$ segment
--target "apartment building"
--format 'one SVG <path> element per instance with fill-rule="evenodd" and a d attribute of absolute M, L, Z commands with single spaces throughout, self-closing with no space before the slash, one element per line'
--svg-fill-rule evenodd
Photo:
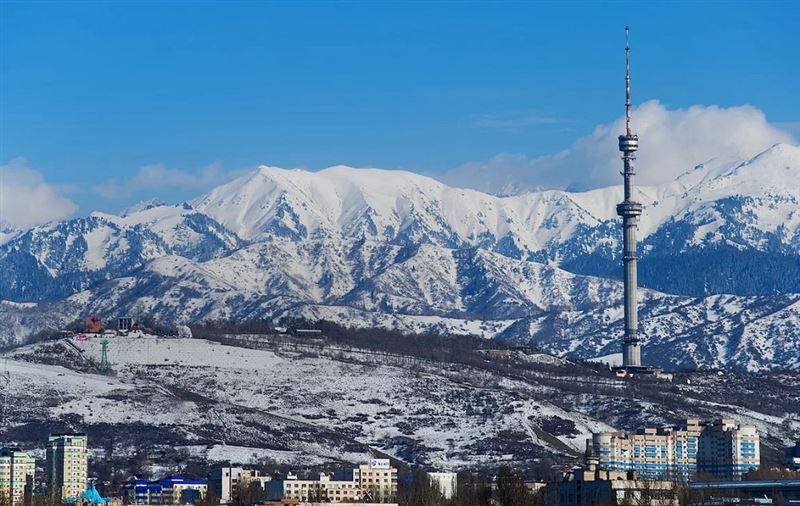
<path fill-rule="evenodd" d="M 49 494 L 61 499 L 78 498 L 87 488 L 87 446 L 88 440 L 86 434 L 50 434 L 46 450 L 46 480 Z"/>
<path fill-rule="evenodd" d="M 372 459 L 366 464 L 362 464 L 357 468 L 353 470 L 353 480 L 364 493 L 366 498 L 373 501 L 382 502 L 395 502 L 397 497 L 398 470 L 392 467 L 389 459 Z"/>
<path fill-rule="evenodd" d="M 647 427 L 635 433 L 607 432 L 595 433 L 587 443 L 591 454 L 597 458 L 602 469 L 634 471 L 640 476 L 651 478 L 660 477 L 673 477 L 687 479 L 701 473 L 729 479 L 735 478 L 759 465 L 758 431 L 752 426 L 737 426 L 732 419 L 721 419 L 711 423 L 703 423 L 696 419 L 688 419 L 680 426 L 660 428 Z"/>
<path fill-rule="evenodd" d="M 0 501 L 11 506 L 18 506 L 24 504 L 26 487 L 29 481 L 32 483 L 35 471 L 35 460 L 26 453 L 17 448 L 0 448 Z"/>
<path fill-rule="evenodd" d="M 758 430 L 753 425 L 737 425 L 735 420 L 723 418 L 712 424 L 708 425 L 702 433 L 699 442 L 699 452 L 701 457 L 698 461 L 698 473 L 702 475 L 710 475 L 718 478 L 730 480 L 740 478 L 742 474 L 759 467 L 760 463 L 760 446 Z"/>
<path fill-rule="evenodd" d="M 212 470 L 209 474 L 209 486 L 213 488 L 216 497 L 220 502 L 220 504 L 229 504 L 234 500 L 239 492 L 248 489 L 252 483 L 259 483 L 262 490 L 266 490 L 268 482 L 273 479 L 269 476 L 262 476 L 258 470 L 248 469 L 237 467 L 224 467 Z"/>

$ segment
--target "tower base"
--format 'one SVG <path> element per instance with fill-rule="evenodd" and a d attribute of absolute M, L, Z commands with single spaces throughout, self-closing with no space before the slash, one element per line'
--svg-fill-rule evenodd
<path fill-rule="evenodd" d="M 652 379 L 670 381 L 673 379 L 673 374 L 665 372 L 659 368 L 651 366 L 618 366 L 611 369 L 617 377 L 623 378 L 627 377 L 636 378 L 648 378 Z"/>

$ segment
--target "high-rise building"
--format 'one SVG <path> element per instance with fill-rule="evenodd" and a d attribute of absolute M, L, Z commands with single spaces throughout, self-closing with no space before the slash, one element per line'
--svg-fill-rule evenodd
<path fill-rule="evenodd" d="M 664 477 L 690 478 L 700 474 L 709 474 L 722 479 L 734 479 L 759 466 L 759 437 L 755 426 L 741 425 L 737 426 L 732 419 L 721 419 L 711 423 L 702 423 L 697 419 L 687 419 L 685 423 L 676 427 L 656 428 L 649 427 L 632 434 L 617 432 L 607 432 L 595 433 L 587 443 L 591 454 L 603 469 L 626 471 L 635 471 L 638 475 L 651 478 Z"/>
<path fill-rule="evenodd" d="M 0 448 L 0 498 L 5 499 L 5 504 L 10 504 L 10 506 L 18 506 L 24 504 L 24 500 L 27 484 L 32 484 L 35 471 L 35 460 L 26 453 L 17 448 Z"/>
<path fill-rule="evenodd" d="M 62 499 L 79 497 L 87 488 L 87 467 L 88 463 L 87 450 L 87 434 L 50 434 L 46 450 L 46 478 L 49 494 Z"/>
<path fill-rule="evenodd" d="M 698 473 L 710 475 L 723 479 L 737 479 L 743 474 L 760 466 L 760 444 L 758 431 L 754 425 L 737 425 L 734 419 L 722 418 L 714 423 L 707 425 L 700 436 L 699 445 Z"/>

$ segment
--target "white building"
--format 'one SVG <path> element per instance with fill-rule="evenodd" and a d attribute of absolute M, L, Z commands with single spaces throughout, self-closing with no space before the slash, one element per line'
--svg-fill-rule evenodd
<path fill-rule="evenodd" d="M 238 491 L 246 489 L 252 483 L 259 483 L 262 489 L 266 489 L 266 484 L 273 479 L 269 476 L 262 476 L 258 470 L 246 469 L 239 467 L 223 467 L 211 471 L 209 475 L 209 486 L 213 488 L 216 495 L 221 504 L 228 504 L 235 498 Z"/>
<path fill-rule="evenodd" d="M 395 502 L 397 495 L 398 470 L 392 467 L 388 459 L 373 459 L 367 464 L 363 464 L 352 470 L 352 476 L 335 478 L 332 474 L 320 473 L 319 479 L 303 480 L 290 473 L 283 482 L 283 500 L 291 499 L 303 502 L 327 502 L 336 503 L 359 502 Z"/>
<path fill-rule="evenodd" d="M 320 473 L 318 480 L 306 480 L 300 479 L 294 474 L 289 473 L 283 483 L 283 500 L 290 499 L 306 502 L 330 502 L 334 503 L 353 502 L 360 502 L 364 494 L 353 479 L 335 480 L 332 475 L 325 473 Z"/>
<path fill-rule="evenodd" d="M 9 501 L 4 503 L 11 506 L 15 506 L 23 504 L 25 492 L 25 488 L 29 478 L 32 482 L 35 471 L 35 460 L 26 453 L 17 448 L 0 448 L 0 502 Z"/>
<path fill-rule="evenodd" d="M 427 476 L 432 486 L 436 488 L 442 495 L 446 499 L 450 499 L 456 495 L 457 487 L 457 473 L 451 472 L 427 472 Z"/>

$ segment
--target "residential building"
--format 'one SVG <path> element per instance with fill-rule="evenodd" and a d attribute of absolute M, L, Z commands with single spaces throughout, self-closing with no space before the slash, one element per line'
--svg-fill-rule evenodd
<path fill-rule="evenodd" d="M 46 450 L 46 480 L 49 494 L 61 499 L 78 498 L 87 488 L 87 446 L 88 440 L 86 434 L 50 434 Z"/>
<path fill-rule="evenodd" d="M 380 502 L 386 502 L 395 501 L 397 497 L 398 475 L 398 470 L 391 466 L 390 459 L 371 459 L 369 463 L 359 465 L 359 467 L 353 470 L 353 480 L 364 493 L 369 500 Z"/>
<path fill-rule="evenodd" d="M 758 468 L 760 464 L 760 448 L 759 435 L 755 426 L 749 425 L 737 425 L 735 420 L 723 418 L 714 423 L 707 425 L 700 436 L 699 445 L 698 473 L 702 475 L 710 475 L 718 478 L 731 480 L 740 478 L 742 474 Z"/>
<path fill-rule="evenodd" d="M 289 473 L 283 482 L 283 500 L 330 502 L 335 503 L 360 502 L 364 496 L 364 492 L 355 481 L 352 474 L 348 476 L 336 476 L 321 472 L 318 479 L 300 479 L 297 475 Z"/>
<path fill-rule="evenodd" d="M 659 428 L 647 427 L 635 433 L 607 432 L 595 433 L 588 443 L 590 454 L 598 458 L 600 468 L 611 470 L 634 471 L 639 475 L 650 478 L 669 477 L 688 479 L 700 473 L 731 479 L 759 466 L 759 443 L 757 429 L 752 426 L 737 426 L 732 419 L 721 419 L 712 423 L 702 423 L 697 419 L 688 419 L 680 426 Z"/>
<path fill-rule="evenodd" d="M 196 504 L 206 496 L 208 487 L 208 481 L 204 479 L 192 479 L 179 475 L 175 475 L 152 481 L 137 479 L 133 480 L 123 485 L 122 490 L 124 503 L 134 505 L 173 505 Z"/>
<path fill-rule="evenodd" d="M 33 483 L 33 479 L 35 471 L 35 460 L 26 453 L 17 448 L 0 448 L 0 498 L 4 498 L 10 506 L 16 506 L 24 504 L 24 500 L 27 486 Z"/>
<path fill-rule="evenodd" d="M 611 506 L 627 504 L 635 504 L 653 506 L 679 506 L 675 482 L 668 480 L 655 480 L 638 478 L 634 471 L 611 471 L 598 469 L 595 462 L 590 461 L 585 469 L 575 469 L 566 474 L 562 481 L 548 483 L 544 488 L 543 496 L 545 506 L 593 506 L 600 505 Z"/>
<path fill-rule="evenodd" d="M 439 491 L 445 499 L 450 499 L 456 495 L 457 487 L 457 473 L 451 472 L 429 472 L 426 473 L 431 485 Z"/>
<path fill-rule="evenodd" d="M 301 479 L 295 474 L 288 474 L 283 481 L 283 500 L 294 500 L 302 502 L 322 501 L 336 503 L 359 502 L 375 502 L 384 503 L 396 501 L 397 493 L 398 470 L 391 466 L 389 459 L 372 459 L 369 463 L 359 465 L 358 467 L 344 473 L 335 474 L 320 473 L 318 479 Z"/>
<path fill-rule="evenodd" d="M 208 485 L 213 488 L 215 496 L 220 502 L 220 504 L 228 504 L 236 498 L 238 492 L 246 489 L 253 483 L 259 483 L 262 489 L 266 489 L 266 484 L 273 479 L 269 476 L 262 476 L 258 470 L 246 469 L 239 467 L 223 467 L 210 471 Z"/>

